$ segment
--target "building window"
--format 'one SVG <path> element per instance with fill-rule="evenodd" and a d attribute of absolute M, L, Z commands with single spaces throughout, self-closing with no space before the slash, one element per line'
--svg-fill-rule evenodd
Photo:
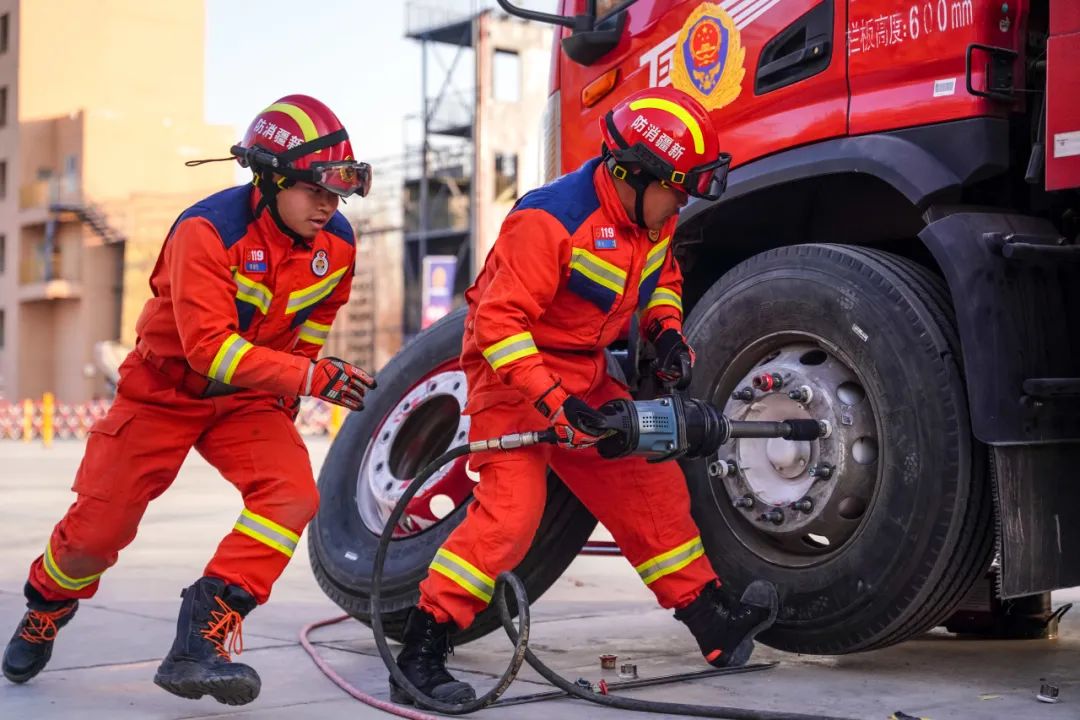
<path fill-rule="evenodd" d="M 7 161 L 0 161 L 0 198 L 6 197 L 7 185 Z"/>
<path fill-rule="evenodd" d="M 5 311 L 2 309 L 0 309 L 0 350 L 4 349 L 5 343 Z"/>
<path fill-rule="evenodd" d="M 8 51 L 9 43 L 9 35 L 10 13 L 4 13 L 0 18 L 0 53 L 5 53 Z"/>
<path fill-rule="evenodd" d="M 507 154 L 495 153 L 495 195 L 497 200 L 502 201 L 516 199 L 518 195 L 517 190 L 517 156 L 513 154 Z"/>
<path fill-rule="evenodd" d="M 6 235 L 0 235 L 0 275 L 4 274 L 6 267 Z"/>
<path fill-rule="evenodd" d="M 8 90 L 7 86 L 0 87 L 0 127 L 6 126 L 8 114 L 7 110 L 8 106 Z"/>
<path fill-rule="evenodd" d="M 505 102 L 520 102 L 520 80 L 521 72 L 519 54 L 513 51 L 496 50 L 494 54 L 492 79 L 493 77 L 493 96 L 496 101 Z"/>

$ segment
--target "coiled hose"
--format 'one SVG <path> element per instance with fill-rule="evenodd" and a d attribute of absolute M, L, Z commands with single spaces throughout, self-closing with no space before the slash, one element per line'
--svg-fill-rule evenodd
<path fill-rule="evenodd" d="M 509 571 L 497 576 L 494 597 L 504 629 L 514 644 L 514 650 L 510 663 L 494 687 L 482 696 L 464 704 L 450 704 L 428 697 L 412 684 L 397 665 L 385 638 L 380 607 L 383 569 L 394 529 L 409 502 L 433 473 L 451 460 L 478 451 L 511 449 L 541 442 L 554 443 L 556 438 L 550 430 L 542 433 L 520 433 L 455 447 L 444 453 L 423 468 L 401 496 L 386 522 L 375 557 L 370 600 L 371 624 L 379 653 L 394 680 L 412 697 L 418 706 L 450 715 L 460 715 L 474 712 L 494 703 L 513 681 L 524 660 L 554 686 L 574 697 L 608 707 L 630 711 L 674 714 L 735 720 L 850 720 L 836 717 L 719 706 L 706 706 L 641 700 L 592 693 L 560 676 L 538 659 L 527 647 L 530 629 L 530 617 L 527 593 L 519 578 Z M 507 586 L 513 592 L 519 612 L 516 629 L 506 601 Z"/>

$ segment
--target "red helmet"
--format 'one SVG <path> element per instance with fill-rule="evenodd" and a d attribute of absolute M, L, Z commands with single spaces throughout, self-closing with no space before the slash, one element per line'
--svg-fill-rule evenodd
<path fill-rule="evenodd" d="M 638 169 L 693 196 L 711 200 L 718 199 L 725 189 L 731 155 L 720 151 L 718 137 L 707 111 L 692 96 L 672 87 L 657 87 L 636 92 L 620 102 L 601 120 L 601 131 L 607 154 L 615 160 L 611 165 L 614 176 L 625 180 L 630 174 L 627 170 Z"/>
<path fill-rule="evenodd" d="M 369 192 L 372 174 L 370 164 L 356 161 L 346 131 L 339 119 L 327 106 L 310 96 L 296 94 L 283 97 L 259 113 L 248 128 L 241 142 L 230 149 L 241 165 L 259 172 L 272 172 L 289 180 L 313 183 L 342 197 L 358 194 L 363 197 Z"/>

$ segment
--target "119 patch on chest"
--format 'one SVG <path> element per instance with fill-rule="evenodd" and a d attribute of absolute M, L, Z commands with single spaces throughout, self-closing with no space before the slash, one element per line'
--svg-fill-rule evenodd
<path fill-rule="evenodd" d="M 616 238 L 615 227 L 612 225 L 592 225 L 593 237 L 593 244 L 594 250 L 612 250 L 616 249 Z"/>
<path fill-rule="evenodd" d="M 245 272 L 254 273 L 265 273 L 268 269 L 268 265 L 265 250 L 260 248 L 250 248 L 245 252 L 244 269 Z"/>

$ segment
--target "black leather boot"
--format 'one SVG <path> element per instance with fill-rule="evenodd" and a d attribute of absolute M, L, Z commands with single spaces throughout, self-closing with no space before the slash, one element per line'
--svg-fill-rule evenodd
<path fill-rule="evenodd" d="M 228 585 L 219 578 L 203 577 L 183 591 L 175 641 L 168 655 L 160 665 L 154 678 L 155 684 L 180 697 L 196 699 L 208 694 L 227 705 L 241 705 L 253 701 L 259 693 L 262 683 L 255 670 L 249 666 L 231 661 L 231 652 L 242 653 L 241 621 L 257 604 L 255 598 L 238 586 Z"/>
<path fill-rule="evenodd" d="M 452 677 L 446 669 L 445 665 L 448 653 L 452 651 L 448 634 L 455 628 L 452 622 L 438 624 L 433 616 L 414 606 L 409 612 L 403 634 L 403 648 L 397 658 L 397 664 L 408 679 L 427 696 L 446 703 L 461 704 L 475 699 L 475 692 L 471 686 Z M 391 678 L 391 701 L 401 704 L 413 704 L 412 697 Z"/>
<path fill-rule="evenodd" d="M 778 610 L 778 596 L 774 584 L 759 580 L 751 583 L 743 593 L 740 602 L 732 604 L 725 602 L 716 584 L 712 583 L 705 586 L 698 598 L 685 608 L 676 610 L 675 617 L 687 625 L 697 642 L 706 660 L 715 667 L 736 667 L 746 664 L 752 654 L 754 646 L 753 638 L 774 624 Z"/>
<path fill-rule="evenodd" d="M 7 646 L 3 656 L 2 669 L 4 676 L 13 683 L 24 683 L 43 670 L 51 656 L 54 641 L 59 630 L 71 620 L 78 608 L 78 599 L 49 602 L 30 584 L 26 583 L 24 590 L 28 608 Z"/>

